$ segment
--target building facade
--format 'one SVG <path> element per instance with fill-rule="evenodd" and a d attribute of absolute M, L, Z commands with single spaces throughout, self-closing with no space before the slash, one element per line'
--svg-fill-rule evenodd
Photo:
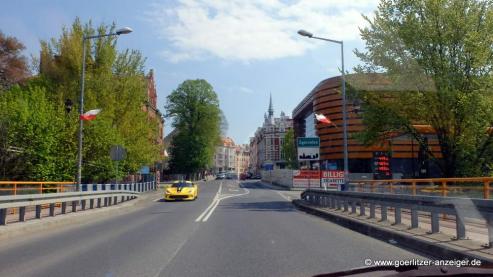
<path fill-rule="evenodd" d="M 148 120 L 153 121 L 157 124 L 157 130 L 155 135 L 151 138 L 151 142 L 159 146 L 160 156 L 160 161 L 150 167 L 153 173 L 154 172 L 157 180 L 160 180 L 160 177 L 163 173 L 164 167 L 165 169 L 164 161 L 166 157 L 165 153 L 164 136 L 164 119 L 161 113 L 157 107 L 157 93 L 154 76 L 152 68 L 146 76 L 147 88 L 147 98 L 143 109 L 148 115 Z"/>
<path fill-rule="evenodd" d="M 258 174 L 262 168 L 263 169 L 284 168 L 286 163 L 282 154 L 282 145 L 284 141 L 284 137 L 288 129 L 292 127 L 292 120 L 282 112 L 278 118 L 274 117 L 274 111 L 271 96 L 269 103 L 268 113 L 264 114 L 264 121 L 262 127 L 259 127 L 255 133 L 254 137 L 250 138 L 250 169 L 253 174 Z"/>
<path fill-rule="evenodd" d="M 244 173 L 248 171 L 250 163 L 250 149 L 249 145 L 245 144 L 240 144 L 242 145 L 237 145 L 236 150 L 236 169 L 235 167 L 236 172 L 241 173 L 239 174 Z"/>
<path fill-rule="evenodd" d="M 222 139 L 220 145 L 216 147 L 214 158 L 214 163 L 213 172 L 215 173 L 233 171 L 236 167 L 236 146 L 232 138 L 226 137 Z"/>
<path fill-rule="evenodd" d="M 365 146 L 355 139 L 353 135 L 365 129 L 361 115 L 365 111 L 361 111 L 359 101 L 347 97 L 347 106 L 348 157 L 350 177 L 359 178 L 374 178 L 378 161 L 384 153 L 389 162 L 390 178 L 437 177 L 436 172 L 431 164 L 424 158 L 423 149 L 420 149 L 418 142 L 407 135 L 395 134 L 390 138 L 371 146 Z M 293 110 L 293 126 L 296 137 L 320 137 L 320 160 L 316 163 L 323 169 L 343 169 L 344 148 L 343 139 L 343 123 L 342 108 L 341 77 L 339 76 L 321 81 Z M 381 75 L 375 74 L 352 74 L 346 77 L 346 86 L 350 89 L 379 93 L 391 90 L 405 90 L 406 88 L 392 83 Z M 435 157 L 441 157 L 438 141 L 432 129 L 427 125 L 414 125 L 415 129 L 425 137 L 429 148 L 433 153 Z M 314 113 L 325 115 L 334 124 L 322 124 L 315 121 Z"/>

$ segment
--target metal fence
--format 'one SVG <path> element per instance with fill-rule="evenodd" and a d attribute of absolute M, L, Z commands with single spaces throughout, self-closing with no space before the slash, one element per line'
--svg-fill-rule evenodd
<path fill-rule="evenodd" d="M 431 221 L 431 228 L 430 233 L 437 233 L 440 229 L 440 215 L 449 215 L 455 217 L 456 233 L 456 239 L 466 239 L 465 218 L 486 220 L 488 235 L 488 246 L 493 247 L 493 200 L 448 197 L 404 195 L 375 193 L 310 190 L 306 190 L 301 194 L 301 198 L 313 205 L 342 211 L 355 214 L 359 211 L 359 215 L 367 215 L 369 212 L 369 219 L 376 218 L 376 209 L 379 208 L 381 221 L 387 221 L 389 208 L 394 210 L 394 224 L 402 224 L 402 210 L 406 210 L 410 212 L 411 216 L 411 228 L 417 228 L 419 221 L 418 212 L 429 214 Z"/>
<path fill-rule="evenodd" d="M 493 177 L 475 177 L 471 178 L 439 178 L 417 179 L 403 179 L 381 180 L 351 180 L 347 191 L 362 192 L 370 192 L 381 193 L 402 194 L 436 196 L 447 197 L 447 196 L 458 197 L 491 199 L 491 191 L 492 189 L 490 185 L 493 181 Z"/>
<path fill-rule="evenodd" d="M 0 196 L 31 194 L 57 193 L 66 192 L 76 192 L 76 184 L 73 182 L 60 182 L 28 181 L 0 181 Z M 153 182 L 131 183 L 107 184 L 82 184 L 80 187 L 80 191 L 89 191 L 112 190 L 127 190 L 142 191 L 152 189 L 156 189 L 156 182 L 152 181 Z"/>
<path fill-rule="evenodd" d="M 22 222 L 28 219 L 39 219 L 43 217 L 52 217 L 58 214 L 64 214 L 83 210 L 110 206 L 136 198 L 139 193 L 157 189 L 156 182 L 131 183 L 127 184 L 89 184 L 81 185 L 81 191 L 76 192 L 72 184 L 52 184 L 56 182 L 35 182 L 39 189 L 33 191 L 36 193 L 19 193 L 19 188 L 10 191 L 11 195 L 0 195 L 0 225 L 5 225 L 9 222 L 17 221 Z M 50 191 L 41 189 L 39 187 L 44 188 L 45 185 L 57 185 L 59 190 Z M 67 191 L 66 185 L 72 185 L 72 191 Z M 26 186 L 33 183 L 25 182 Z M 26 216 L 31 213 L 31 217 Z M 66 208 L 70 205 L 70 209 Z"/>

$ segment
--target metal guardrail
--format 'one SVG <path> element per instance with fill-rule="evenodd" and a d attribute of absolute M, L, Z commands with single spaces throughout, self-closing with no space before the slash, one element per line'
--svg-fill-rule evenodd
<path fill-rule="evenodd" d="M 71 182 L 56 182 L 34 181 L 0 181 L 0 196 L 10 195 L 33 194 L 51 193 L 72 192 L 76 191 L 75 183 Z M 153 180 L 152 182 L 132 183 L 106 184 L 82 184 L 80 190 L 85 191 L 113 190 L 130 189 L 135 187 L 135 190 L 142 191 L 145 189 L 156 189 L 156 184 Z"/>
<path fill-rule="evenodd" d="M 43 206 L 49 209 L 48 217 L 56 216 L 55 209 L 56 205 L 62 208 L 60 214 L 67 214 L 67 204 L 71 204 L 71 212 L 76 212 L 79 205 L 81 210 L 85 210 L 89 201 L 89 209 L 111 206 L 116 204 L 136 198 L 139 193 L 157 189 L 156 182 L 145 182 L 143 183 L 121 184 L 116 184 L 108 186 L 88 185 L 82 185 L 80 189 L 86 191 L 72 192 L 49 193 L 31 194 L 24 194 L 0 196 L 0 225 L 6 225 L 9 211 L 18 211 L 19 216 L 18 218 L 19 222 L 26 221 L 26 212 L 28 208 L 34 207 L 34 219 L 40 219 L 42 215 Z"/>
<path fill-rule="evenodd" d="M 425 196 L 401 195 L 377 193 L 347 192 L 339 191 L 307 190 L 301 194 L 301 198 L 313 205 L 339 210 L 356 214 L 359 207 L 359 215 L 365 216 L 367 207 L 369 210 L 369 219 L 375 219 L 376 207 L 380 208 L 380 215 L 381 221 L 388 221 L 387 213 L 390 208 L 394 208 L 394 224 L 401 224 L 402 212 L 403 209 L 409 210 L 411 215 L 411 228 L 418 228 L 419 219 L 418 212 L 430 213 L 431 219 L 431 228 L 430 233 L 438 233 L 440 229 L 440 214 L 455 216 L 456 230 L 456 235 L 455 239 L 466 239 L 465 218 L 479 219 L 486 220 L 488 233 L 488 247 L 493 247 L 493 200 L 449 197 Z"/>
<path fill-rule="evenodd" d="M 380 180 L 351 180 L 349 189 L 353 191 L 362 192 L 378 192 L 401 193 L 415 195 L 438 195 L 444 197 L 451 195 L 461 197 L 468 197 L 490 199 L 491 190 L 493 189 L 490 185 L 493 181 L 493 177 L 471 177 L 469 178 L 438 178 L 416 179 L 402 179 Z"/>

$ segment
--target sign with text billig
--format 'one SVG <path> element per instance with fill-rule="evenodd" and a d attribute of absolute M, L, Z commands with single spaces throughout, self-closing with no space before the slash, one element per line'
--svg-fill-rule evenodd
<path fill-rule="evenodd" d="M 338 185 L 340 185 L 344 184 L 344 171 L 332 170 L 325 170 L 321 172 L 321 183 L 322 187 L 332 190 L 338 190 Z"/>
<path fill-rule="evenodd" d="M 298 160 L 301 161 L 319 160 L 320 158 L 320 138 L 316 137 L 299 137 L 297 140 Z"/>

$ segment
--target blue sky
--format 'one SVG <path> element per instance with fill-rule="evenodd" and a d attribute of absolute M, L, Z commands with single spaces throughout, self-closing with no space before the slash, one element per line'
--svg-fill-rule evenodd
<path fill-rule="evenodd" d="M 263 121 L 263 114 L 267 110 L 270 92 L 272 96 L 276 117 L 282 111 L 290 115 L 293 109 L 320 80 L 337 75 L 340 65 L 339 45 L 308 39 L 295 34 L 298 29 L 306 29 L 319 36 L 345 41 L 346 69 L 350 71 L 359 62 L 352 52 L 354 48 L 363 49 L 364 45 L 359 36 L 358 27 L 366 25 L 360 14 L 371 15 L 379 2 L 375 0 L 348 1 L 340 0 L 300 0 L 296 1 L 266 0 L 194 0 L 132 1 L 128 0 L 84 1 L 54 0 L 50 1 L 36 0 L 4 1 L 0 10 L 0 30 L 8 35 L 15 36 L 27 46 L 26 55 L 39 55 L 39 41 L 59 36 L 63 26 L 69 26 L 78 15 L 84 22 L 90 19 L 96 24 L 117 22 L 117 26 L 130 26 L 135 32 L 119 38 L 117 46 L 121 49 L 130 48 L 139 50 L 147 57 L 146 68 L 154 70 L 158 93 L 158 107 L 163 111 L 167 95 L 184 80 L 202 78 L 212 84 L 218 94 L 222 108 L 229 122 L 228 134 L 238 143 L 245 143 Z M 165 132 L 170 132 L 170 124 L 168 120 Z"/>

